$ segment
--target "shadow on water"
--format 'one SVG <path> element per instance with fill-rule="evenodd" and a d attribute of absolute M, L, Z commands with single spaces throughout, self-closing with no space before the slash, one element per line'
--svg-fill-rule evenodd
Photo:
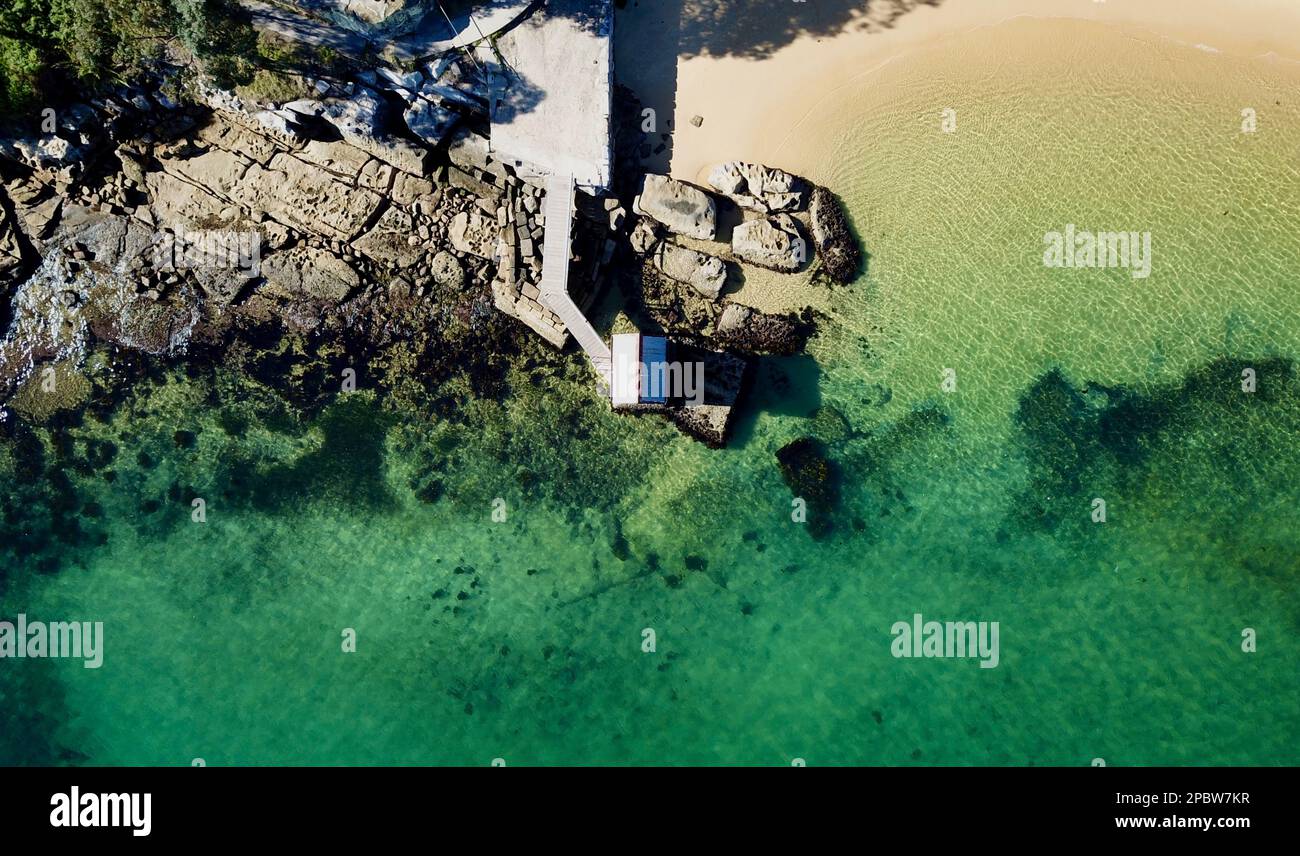
<path fill-rule="evenodd" d="M 743 446 L 753 437 L 759 415 L 765 413 L 776 415 L 804 417 L 816 412 L 821 406 L 820 381 L 820 368 L 815 359 L 808 355 L 766 356 L 756 358 L 752 376 L 752 387 L 742 400 L 733 431 L 733 446 Z"/>
<path fill-rule="evenodd" d="M 1058 368 L 1046 372 L 1023 393 L 1014 417 L 1019 453 L 1027 465 L 1028 481 L 1009 509 L 1008 524 L 1017 531 L 1058 531 L 1087 524 L 1098 497 L 1126 496 L 1129 504 L 1151 484 L 1169 480 L 1180 484 L 1180 497 L 1198 512 L 1194 517 L 1208 520 L 1245 497 L 1255 501 L 1291 479 L 1285 471 L 1295 459 L 1284 452 L 1300 434 L 1300 410 L 1295 405 L 1297 380 L 1293 361 L 1275 356 L 1253 360 L 1226 356 L 1190 371 L 1178 384 L 1145 389 L 1089 383 L 1078 387 Z"/>

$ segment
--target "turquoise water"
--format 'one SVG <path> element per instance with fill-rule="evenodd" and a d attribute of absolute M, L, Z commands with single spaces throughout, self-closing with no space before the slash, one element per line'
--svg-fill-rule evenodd
<path fill-rule="evenodd" d="M 0 761 L 7 763 L 206 764 L 791 764 L 1155 764 L 1300 764 L 1300 689 L 1297 685 L 1300 549 L 1300 383 L 1293 361 L 1300 351 L 1298 134 L 1246 141 L 1228 131 L 1242 87 L 1287 84 L 1283 72 L 1243 65 L 1189 107 L 1175 83 L 1149 84 L 1165 56 L 1098 68 L 1085 124 L 1051 110 L 1061 93 L 1025 85 L 1022 67 L 963 83 L 962 135 L 934 138 L 931 107 L 960 72 L 924 58 L 888 69 L 909 87 L 864 80 L 859 111 L 847 116 L 814 177 L 840 191 L 872 257 L 863 279 L 835 293 L 808 357 L 764 360 L 732 447 L 710 452 L 656 419 L 612 416 L 581 377 L 576 358 L 515 358 L 497 401 L 442 390 L 438 405 L 364 389 L 302 419 L 266 385 L 228 369 L 159 368 L 130 382 L 121 403 L 33 429 L 11 429 L 0 450 L 6 492 L 0 617 L 105 622 L 105 661 L 96 671 L 69 660 L 0 661 Z M 1138 284 L 1122 271 L 1044 270 L 1041 235 L 1070 221 L 1153 232 L 1153 277 Z M 1000 622 L 1000 663 L 892 657 L 890 627 L 920 611 L 928 619 Z M 829 535 L 816 540 L 797 522 L 774 453 L 801 435 L 820 439 L 839 479 Z M 1292 104 L 1275 119 L 1294 133 L 1300 120 Z M 1094 181 L 1070 180 L 1069 164 L 1087 164 Z M 206 500 L 206 523 L 191 522 L 193 498 Z M 1245 367 L 1257 371 L 1257 391 L 1240 390 Z M 1092 522 L 1093 499 L 1107 500 L 1106 522 Z M 1254 654 L 1241 649 L 1244 628 L 1258 635 Z M 356 631 L 356 652 L 343 651 L 344 629 Z M 941 387 L 944 368 L 956 370 L 956 389 Z"/>

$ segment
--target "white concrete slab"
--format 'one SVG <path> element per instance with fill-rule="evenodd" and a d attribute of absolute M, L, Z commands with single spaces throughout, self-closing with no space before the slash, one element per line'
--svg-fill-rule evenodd
<path fill-rule="evenodd" d="M 578 188 L 589 192 L 609 187 L 611 168 L 611 98 L 612 16 L 609 0 L 549 0 L 546 4 L 495 41 L 502 61 L 493 64 L 491 145 L 496 157 L 523 174 L 542 178 L 550 174 L 571 175 Z"/>

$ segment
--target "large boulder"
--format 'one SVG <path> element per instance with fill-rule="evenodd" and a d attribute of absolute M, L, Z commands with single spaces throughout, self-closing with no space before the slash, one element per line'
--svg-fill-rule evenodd
<path fill-rule="evenodd" d="M 716 234 L 717 222 L 716 203 L 707 193 L 693 186 L 662 175 L 648 174 L 643 177 L 641 191 L 634 202 L 634 212 L 653 218 L 674 233 L 703 240 L 713 240 Z"/>
<path fill-rule="evenodd" d="M 486 112 L 489 94 L 488 86 L 478 68 L 458 53 L 452 52 L 428 64 L 428 79 L 419 91 L 424 95 L 429 95 L 480 113 Z"/>
<path fill-rule="evenodd" d="M 410 267 L 420 261 L 423 251 L 418 243 L 413 247 L 410 238 L 415 232 L 411 215 L 399 208 L 389 207 L 379 219 L 371 230 L 352 242 L 353 247 L 368 257 L 379 261 L 391 267 L 402 269 Z"/>
<path fill-rule="evenodd" d="M 814 190 L 810 207 L 810 217 L 814 240 L 822 261 L 822 268 L 832 280 L 844 284 L 851 282 L 857 276 L 861 266 L 861 250 L 850 229 L 847 218 L 838 200 L 830 190 L 819 186 Z"/>
<path fill-rule="evenodd" d="M 440 286 L 458 289 L 464 286 L 465 278 L 465 271 L 460 261 L 450 251 L 442 250 L 433 256 L 430 262 L 431 274 L 434 281 Z"/>
<path fill-rule="evenodd" d="M 724 263 L 718 258 L 665 242 L 659 245 L 654 257 L 655 266 L 667 276 L 679 282 L 689 285 L 704 297 L 715 300 L 719 297 L 726 281 L 727 275 Z"/>
<path fill-rule="evenodd" d="M 766 213 L 776 213 L 803 210 L 806 198 L 807 186 L 801 179 L 783 171 L 757 164 L 734 161 L 721 164 L 713 168 L 708 179 L 709 185 L 720 193 L 730 198 L 742 207 Z"/>
<path fill-rule="evenodd" d="M 466 170 L 473 168 L 486 170 L 491 162 L 488 140 L 466 127 L 462 127 L 452 133 L 448 147 L 448 157 L 452 164 Z"/>
<path fill-rule="evenodd" d="M 736 256 L 745 261 L 770 269 L 785 272 L 798 271 L 808 259 L 808 245 L 801 235 L 795 221 L 789 215 L 781 214 L 774 218 L 745 221 L 734 228 L 732 238 L 732 249 Z"/>

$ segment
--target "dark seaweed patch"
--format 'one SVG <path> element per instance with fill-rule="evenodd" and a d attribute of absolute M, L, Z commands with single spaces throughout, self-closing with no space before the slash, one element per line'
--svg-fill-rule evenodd
<path fill-rule="evenodd" d="M 273 511 L 289 505 L 300 505 L 319 501 L 374 510 L 387 509 L 393 502 L 385 478 L 385 436 L 391 420 L 377 406 L 360 396 L 344 396 L 322 412 L 316 422 L 324 437 L 321 447 L 290 464 L 279 464 L 260 472 L 246 460 L 233 460 L 224 473 L 223 497 L 229 502 L 241 503 L 260 510 Z"/>
<path fill-rule="evenodd" d="M 1065 520 L 1087 522 L 1091 499 L 1105 495 L 1132 496 L 1155 474 L 1187 473 L 1188 478 L 1204 479 L 1203 491 L 1225 486 L 1243 496 L 1262 485 L 1245 482 L 1263 467 L 1270 467 L 1300 428 L 1294 361 L 1281 358 L 1247 359 L 1223 357 L 1190 371 L 1179 383 L 1146 389 L 1089 384 L 1077 388 L 1058 368 L 1044 373 L 1021 396 L 1014 420 L 1018 447 L 1028 469 L 1027 483 L 1014 501 L 1010 519 L 1022 529 L 1055 531 Z M 1243 372 L 1248 369 L 1255 373 L 1257 386 L 1254 392 L 1243 391 Z"/>

